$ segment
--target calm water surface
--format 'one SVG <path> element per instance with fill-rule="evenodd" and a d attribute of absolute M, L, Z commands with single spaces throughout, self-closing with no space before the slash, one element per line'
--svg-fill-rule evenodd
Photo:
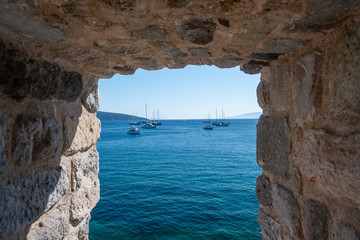
<path fill-rule="evenodd" d="M 231 120 L 231 125 L 227 127 L 216 127 L 211 131 L 202 130 L 204 124 L 199 120 L 169 120 L 162 121 L 163 125 L 153 129 L 141 129 L 141 135 L 137 136 L 127 135 L 128 122 L 124 121 L 113 122 L 113 126 L 102 123 L 101 139 L 97 145 L 100 156 L 100 169 L 101 199 L 92 212 L 92 218 L 90 222 L 90 240 L 117 239 L 132 239 L 137 240 L 144 239 L 183 239 L 261 239 L 261 232 L 257 222 L 257 211 L 259 204 L 256 198 L 255 190 L 256 180 L 261 171 L 256 162 L 256 128 L 257 120 Z"/>

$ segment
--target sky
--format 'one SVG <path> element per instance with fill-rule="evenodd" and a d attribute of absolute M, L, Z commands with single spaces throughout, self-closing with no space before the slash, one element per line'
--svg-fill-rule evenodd
<path fill-rule="evenodd" d="M 147 106 L 147 115 L 149 119 L 156 118 L 159 111 L 160 119 L 201 119 L 208 118 L 209 113 L 211 119 L 215 119 L 216 108 L 219 116 L 223 111 L 226 118 L 252 112 L 261 112 L 261 108 L 257 105 L 256 90 L 257 86 L 260 80 L 260 74 L 254 75 L 248 75 L 240 71 L 239 67 L 225 69 L 221 69 L 214 66 L 188 66 L 183 69 L 169 69 L 165 68 L 161 70 L 150 71 L 139 69 L 132 75 L 121 75 L 117 74 L 110 79 L 99 79 L 100 106 L 100 111 L 121 113 L 145 117 L 145 103 Z"/>

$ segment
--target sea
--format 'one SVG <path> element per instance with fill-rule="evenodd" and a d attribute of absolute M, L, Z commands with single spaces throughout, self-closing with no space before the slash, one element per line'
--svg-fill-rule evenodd
<path fill-rule="evenodd" d="M 230 126 L 216 127 L 212 130 L 203 130 L 204 123 L 200 120 L 163 120 L 161 125 L 154 129 L 140 129 L 141 135 L 127 135 L 128 121 L 102 122 L 101 140 L 96 144 L 100 157 L 100 200 L 91 213 L 89 239 L 94 240 L 116 239 L 137 240 L 170 240 L 212 239 L 216 240 L 229 239 L 261 239 L 261 231 L 257 221 L 258 202 L 255 194 L 256 178 L 262 172 L 256 162 L 256 129 L 257 119 L 228 120 Z"/>

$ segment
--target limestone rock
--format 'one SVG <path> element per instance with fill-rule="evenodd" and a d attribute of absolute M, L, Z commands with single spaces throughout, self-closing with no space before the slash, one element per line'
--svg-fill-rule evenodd
<path fill-rule="evenodd" d="M 307 239 L 312 240 L 324 240 L 328 239 L 329 235 L 329 222 L 331 221 L 330 216 L 329 210 L 328 210 L 327 206 L 317 201 L 312 200 L 308 200 L 306 204 L 305 223 L 305 234 Z"/>
<path fill-rule="evenodd" d="M 213 41 L 214 36 L 214 32 L 216 28 L 216 23 L 210 20 L 200 19 L 193 19 L 186 21 L 180 25 L 179 30 L 178 30 L 184 41 L 185 41 L 201 45 L 205 45 Z"/>
<path fill-rule="evenodd" d="M 276 240 L 280 239 L 281 235 L 281 228 L 280 223 L 279 223 L 274 219 L 270 216 L 266 214 L 262 208 L 259 208 L 258 211 L 258 220 L 259 224 L 261 227 L 263 235 L 263 239 L 270 240 Z"/>
<path fill-rule="evenodd" d="M 272 204 L 271 189 L 271 183 L 269 178 L 263 173 L 257 178 L 256 185 L 256 194 L 259 202 L 263 205 L 268 206 Z"/>
<path fill-rule="evenodd" d="M 101 127 L 100 120 L 96 118 L 95 114 L 89 114 L 84 108 L 82 113 L 78 120 L 78 124 L 74 126 L 76 126 L 75 134 L 72 140 L 70 147 L 66 150 L 66 154 L 70 155 L 83 150 L 87 149 L 96 144 L 97 141 L 99 140 Z M 73 129 L 74 125 L 69 118 L 69 128 L 64 131 L 68 134 L 73 134 Z"/>
<path fill-rule="evenodd" d="M 34 1 L 27 0 L 21 2 L 21 5 L 15 2 L 5 3 L 1 4 L 0 9 L 0 23 L 10 30 L 18 33 L 26 37 L 29 37 L 33 40 L 40 43 L 49 42 L 56 42 L 63 41 L 67 38 L 64 32 L 60 29 L 52 26 L 44 19 L 37 17 L 40 13 L 36 7 Z M 26 26 L 22 24 L 26 22 Z"/>
<path fill-rule="evenodd" d="M 67 234 L 68 236 L 70 226 L 69 225 L 69 211 L 66 205 L 62 205 L 54 209 L 49 214 L 45 214 L 42 218 L 37 221 L 33 223 L 26 238 L 30 240 L 51 239 L 63 239 Z"/>
<path fill-rule="evenodd" d="M 289 179 L 289 169 L 290 165 L 289 161 L 290 147 L 290 135 L 285 118 L 278 117 L 274 117 L 266 116 L 262 115 L 259 120 L 257 126 L 257 159 L 258 165 L 264 169 L 280 176 L 285 179 Z"/>
<path fill-rule="evenodd" d="M 7 115 L 3 110 L 0 110 L 0 170 L 6 166 L 6 160 L 5 143 L 6 131 L 7 127 L 7 123 L 6 119 Z"/>
<path fill-rule="evenodd" d="M 44 62 L 35 61 L 22 53 L 18 51 L 6 48 L 0 40 L 0 44 L 5 50 L 0 60 L 0 74 L 2 77 L 0 81 L 0 95 L 7 96 L 18 100 L 27 98 L 40 100 L 53 99 L 65 100 L 69 102 L 75 101 L 81 94 L 83 84 L 82 79 L 82 75 L 76 72 L 72 72 L 62 71 L 57 65 L 42 61 Z"/>
<path fill-rule="evenodd" d="M 90 212 L 95 206 L 98 201 L 100 196 L 99 185 L 99 181 L 97 176 L 98 172 L 98 166 L 99 156 L 95 148 L 92 148 L 80 156 L 75 161 L 82 164 L 80 168 L 79 165 L 73 164 L 72 172 L 74 173 L 73 184 L 73 189 L 74 193 L 72 194 L 70 210 L 70 219 L 73 225 L 77 226 L 87 218 L 89 217 Z"/>
<path fill-rule="evenodd" d="M 343 199 L 347 199 L 357 204 L 360 204 L 359 193 L 360 195 L 360 189 L 356 186 L 360 186 L 360 181 L 359 177 L 360 171 L 360 165 L 357 163 L 360 155 L 360 134 L 356 134 L 348 136 L 336 136 L 330 133 L 319 130 L 320 131 L 310 131 L 305 135 L 306 143 L 301 153 L 301 172 L 308 179 L 314 178 L 313 184 L 317 192 L 321 192 L 327 195 L 340 197 Z M 345 160 L 346 158 L 346 164 L 344 164 Z"/>
<path fill-rule="evenodd" d="M 37 118 L 33 119 L 23 115 L 19 115 L 16 119 L 13 128 L 13 139 L 16 139 L 17 144 L 12 146 L 12 159 L 16 165 L 30 165 L 33 161 L 37 162 L 41 161 L 49 163 L 53 161 L 55 165 L 59 158 L 62 150 L 62 132 L 61 123 L 55 119 L 43 119 Z"/>
<path fill-rule="evenodd" d="M 272 200 L 274 209 L 277 215 L 281 220 L 288 228 L 293 236 L 298 236 L 300 229 L 300 214 L 299 205 L 292 192 L 289 190 L 276 183 L 272 186 Z"/>
<path fill-rule="evenodd" d="M 98 87 L 97 85 L 89 89 L 84 92 L 81 99 L 82 101 L 83 106 L 90 112 L 93 113 L 97 111 L 99 109 L 100 105 L 100 99 L 98 91 Z"/>
<path fill-rule="evenodd" d="M 269 66 L 269 63 L 267 62 L 252 60 L 246 63 L 241 66 L 241 70 L 248 74 L 256 74 L 260 73 L 260 70 L 265 66 Z"/>
<path fill-rule="evenodd" d="M 264 42 L 264 48 L 267 53 L 274 53 L 281 54 L 293 52 L 295 51 L 302 46 L 305 45 L 305 41 L 291 38 L 286 38 L 280 37 L 280 38 L 269 41 Z"/>
<path fill-rule="evenodd" d="M 311 112 L 314 100 L 314 93 L 319 93 L 315 91 L 314 84 L 316 81 L 316 75 L 321 73 L 316 73 L 315 62 L 318 59 L 314 53 L 310 53 L 303 56 L 297 61 L 295 72 L 295 80 L 296 88 L 295 97 L 297 105 L 299 115 L 304 117 Z M 318 94 L 318 97 L 321 97 L 321 94 Z M 317 61 L 316 64 L 320 64 Z"/>
<path fill-rule="evenodd" d="M 360 240 L 360 232 L 356 231 L 353 226 L 344 223 L 340 223 L 337 227 L 336 231 L 335 240 L 345 240 L 349 239 L 356 240 Z"/>
<path fill-rule="evenodd" d="M 68 180 L 65 171 L 59 167 L 59 169 L 46 172 L 39 172 L 33 175 L 23 175 L 23 176 L 11 179 L 7 184 L 0 184 L 0 211 L 2 214 L 2 218 L 0 218 L 0 237 L 8 236 L 23 228 L 37 217 L 47 211 L 52 207 L 66 194 L 68 186 Z"/>
<path fill-rule="evenodd" d="M 202 57 L 211 57 L 211 54 L 208 49 L 204 48 L 189 48 L 188 50 L 190 51 L 193 56 Z"/>

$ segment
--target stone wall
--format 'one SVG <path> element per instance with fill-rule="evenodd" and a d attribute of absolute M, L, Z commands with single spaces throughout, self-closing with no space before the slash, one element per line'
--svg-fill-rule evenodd
<path fill-rule="evenodd" d="M 261 72 L 261 80 L 257 92 L 259 105 L 263 108 L 263 116 L 259 119 L 257 137 L 257 161 L 263 172 L 258 178 L 256 190 L 260 205 L 258 219 L 265 239 L 360 239 L 360 162 L 360 102 L 359 49 L 360 1 L 356 0 L 193 0 L 10 0 L 1 0 L 0 8 L 0 239 L 86 239 L 91 210 L 99 199 L 98 160 L 95 143 L 99 138 L 100 124 L 95 115 L 98 105 L 97 77 L 110 77 L 116 73 L 131 74 L 137 69 L 183 68 L 187 65 L 214 65 L 220 67 L 239 67 L 246 73 L 253 74 Z"/>
<path fill-rule="evenodd" d="M 32 239 L 61 239 L 66 236 L 70 239 L 86 239 L 91 210 L 99 200 L 98 161 L 98 156 L 95 144 L 99 138 L 100 124 L 94 113 L 98 107 L 97 86 L 97 79 L 82 76 L 78 72 L 64 71 L 59 66 L 43 61 L 38 61 L 0 42 L 0 176 L 0 239 Z"/>
<path fill-rule="evenodd" d="M 360 73 L 359 69 L 360 59 L 360 27 L 353 29 L 345 29 L 337 34 L 331 41 L 326 40 L 315 49 L 305 49 L 299 54 L 293 54 L 281 59 L 271 62 L 270 66 L 262 69 L 262 75 L 258 90 L 259 103 L 265 112 L 257 124 L 257 162 L 264 172 L 258 177 L 256 190 L 260 205 L 258 219 L 265 239 L 360 239 L 360 120 Z"/>

